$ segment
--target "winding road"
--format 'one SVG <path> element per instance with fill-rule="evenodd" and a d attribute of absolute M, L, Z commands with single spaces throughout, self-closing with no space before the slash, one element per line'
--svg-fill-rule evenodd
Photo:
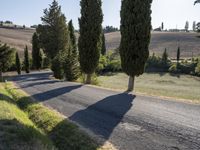
<path fill-rule="evenodd" d="M 160 99 L 160 98 L 136 95 L 97 88 L 83 85 L 75 83 L 65 82 L 50 79 L 49 77 L 52 73 L 46 72 L 41 73 L 34 73 L 27 75 L 17 76 L 13 78 L 13 81 L 21 88 L 37 100 L 50 107 L 58 111 L 81 126 L 89 130 L 96 135 L 113 144 L 118 150 L 200 150 L 200 105 L 196 105 L 173 101 Z"/>

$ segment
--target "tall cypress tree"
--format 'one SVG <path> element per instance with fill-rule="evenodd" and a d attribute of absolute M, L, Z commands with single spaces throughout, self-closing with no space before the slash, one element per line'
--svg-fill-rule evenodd
<path fill-rule="evenodd" d="M 21 63 L 19 57 L 18 52 L 16 52 L 16 67 L 18 75 L 22 74 L 21 73 Z"/>
<path fill-rule="evenodd" d="M 178 47 L 177 52 L 177 65 L 179 63 L 180 59 L 180 47 Z"/>
<path fill-rule="evenodd" d="M 40 51 L 39 40 L 37 33 L 34 33 L 32 39 L 32 54 L 33 68 L 38 69 L 36 70 L 41 69 L 42 65 L 42 56 Z"/>
<path fill-rule="evenodd" d="M 59 78 L 64 77 L 63 71 L 59 70 L 60 69 L 64 69 L 61 67 L 64 67 L 63 57 L 64 55 L 65 57 L 67 52 L 70 47 L 70 42 L 68 28 L 66 22 L 66 18 L 62 12 L 61 13 L 61 8 L 56 0 L 54 0 L 50 6 L 50 8 L 44 10 L 44 16 L 40 19 L 42 19 L 43 24 L 38 26 L 37 30 L 38 36 L 39 34 L 39 39 L 41 42 L 41 47 L 44 51 L 45 53 L 51 61 L 51 68 L 54 73 L 54 75 L 58 76 Z M 59 68 L 56 67 L 57 62 L 58 64 L 59 62 Z M 56 63 L 56 64 L 52 64 L 55 63 Z"/>
<path fill-rule="evenodd" d="M 68 50 L 65 60 L 65 74 L 66 80 L 71 81 L 73 81 L 77 79 L 79 74 L 78 59 L 77 46 L 76 41 L 76 37 L 74 31 L 74 27 L 72 21 L 72 19 L 68 24 L 69 33 L 70 41 L 70 48 Z"/>
<path fill-rule="evenodd" d="M 6 45 L 7 44 L 1 45 L 0 43 L 0 82 L 3 81 L 3 72 L 5 71 L 13 64 L 14 56 L 15 49 L 13 49 Z"/>
<path fill-rule="evenodd" d="M 162 56 L 162 62 L 165 64 L 167 64 L 168 60 L 168 55 L 166 47 L 165 49 Z"/>
<path fill-rule="evenodd" d="M 30 73 L 30 67 L 29 58 L 28 47 L 26 46 L 24 50 L 24 68 L 26 73 Z"/>
<path fill-rule="evenodd" d="M 87 78 L 86 83 L 89 84 L 91 83 L 91 77 L 98 65 L 99 60 L 101 51 L 101 40 L 102 26 L 103 16 L 102 11 L 102 7 L 101 9 L 102 4 L 101 0 L 81 0 L 80 4 L 81 6 L 81 18 L 79 19 L 80 33 L 79 41 L 78 45 L 79 51 L 79 57 L 81 69 L 83 73 L 87 74 Z"/>
<path fill-rule="evenodd" d="M 102 42 L 101 53 L 102 55 L 106 55 L 106 48 L 105 39 L 105 35 L 102 31 Z"/>
<path fill-rule="evenodd" d="M 120 46 L 120 53 L 123 71 L 129 76 L 129 80 L 128 91 L 132 91 L 134 88 L 134 80 L 135 76 L 143 75 L 144 71 L 144 67 L 149 55 L 150 32 L 151 30 L 151 6 L 152 0 L 122 0 L 121 15 L 121 34 L 122 36 Z"/>

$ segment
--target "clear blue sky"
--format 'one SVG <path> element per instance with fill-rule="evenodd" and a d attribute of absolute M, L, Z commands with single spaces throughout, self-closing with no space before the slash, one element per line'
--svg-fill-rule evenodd
<path fill-rule="evenodd" d="M 191 28 L 193 21 L 200 21 L 200 14 L 199 12 L 200 8 L 200 4 L 195 6 L 193 4 L 193 0 L 153 0 L 152 9 L 152 22 L 153 28 L 160 26 L 161 22 L 164 22 L 166 28 L 176 28 L 176 26 L 179 28 L 183 28 L 187 19 L 190 23 Z M 1 0 L 0 5 L 0 20 L 10 20 L 17 24 L 23 25 L 24 24 L 29 26 L 35 24 L 41 23 L 40 18 L 43 14 L 43 9 L 48 7 L 52 0 Z M 120 14 L 121 0 L 103 0 L 103 5 L 104 21 L 103 25 L 111 25 L 119 27 L 120 21 Z M 62 6 L 62 11 L 66 16 L 68 20 L 72 19 L 76 28 L 78 28 L 78 17 L 80 17 L 80 8 L 79 4 L 80 0 L 58 0 L 60 5 Z"/>

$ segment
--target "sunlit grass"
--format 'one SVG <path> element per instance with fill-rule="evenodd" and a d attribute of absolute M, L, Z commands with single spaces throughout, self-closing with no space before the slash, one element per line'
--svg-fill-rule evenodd
<path fill-rule="evenodd" d="M 153 73 L 149 74 L 145 73 L 145 74 L 141 76 L 136 78 L 135 87 L 135 91 L 138 92 L 147 94 L 152 95 L 164 96 L 169 97 L 182 99 L 186 99 L 196 101 L 200 101 L 200 78 L 191 76 L 189 75 L 182 75 L 178 76 L 167 74 L 161 74 Z M 128 80 L 128 76 L 122 73 L 118 73 L 110 76 L 101 76 L 98 78 L 100 86 L 115 89 L 122 90 L 126 90 L 127 88 Z"/>

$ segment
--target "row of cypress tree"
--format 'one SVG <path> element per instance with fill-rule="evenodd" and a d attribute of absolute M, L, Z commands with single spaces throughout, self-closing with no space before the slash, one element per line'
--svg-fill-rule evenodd
<path fill-rule="evenodd" d="M 80 35 L 78 41 L 78 48 L 77 48 L 73 25 L 71 20 L 67 25 L 65 15 L 61 12 L 61 8 L 56 0 L 54 0 L 50 6 L 50 8 L 44 10 L 44 15 L 41 19 L 43 24 L 38 26 L 37 31 L 33 38 L 33 45 L 34 49 L 42 49 L 51 61 L 51 67 L 55 77 L 60 79 L 65 78 L 70 81 L 78 79 L 79 69 L 83 73 L 87 75 L 86 83 L 91 84 L 91 77 L 97 67 L 99 62 L 100 54 L 106 54 L 105 37 L 102 31 L 103 14 L 102 11 L 102 0 L 80 0 L 81 12 L 81 16 L 79 19 Z M 151 25 L 151 6 L 152 0 L 122 0 L 121 15 L 121 25 L 120 29 L 122 37 L 120 47 L 120 53 L 123 71 L 130 76 L 128 90 L 132 92 L 134 85 L 134 78 L 144 73 L 144 67 L 149 55 L 149 49 Z M 38 38 L 38 45 L 34 43 L 37 34 Z M 38 50 L 32 55 L 38 55 Z M 35 64 L 37 64 L 35 59 Z"/>
<path fill-rule="evenodd" d="M 25 72 L 28 73 L 30 73 L 30 61 L 29 57 L 28 48 L 29 47 L 25 46 L 24 53 L 24 62 L 23 63 Z M 15 57 L 15 64 L 17 72 L 20 76 L 21 72 L 22 67 L 18 52 L 16 52 Z"/>

